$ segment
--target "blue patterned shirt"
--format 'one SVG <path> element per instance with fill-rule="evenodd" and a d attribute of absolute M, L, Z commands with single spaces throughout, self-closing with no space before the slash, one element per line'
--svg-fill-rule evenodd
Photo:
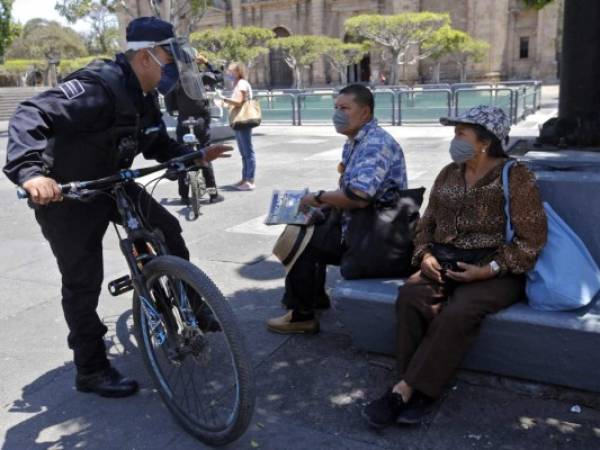
<path fill-rule="evenodd" d="M 393 199 L 394 191 L 401 189 L 407 189 L 407 179 L 404 155 L 400 146 L 392 136 L 378 125 L 376 118 L 364 125 L 353 139 L 349 139 L 344 146 L 342 156 L 342 162 L 344 166 L 344 172 L 340 181 L 340 186 L 343 190 L 347 188 L 367 194 L 369 200 L 378 200 L 385 201 Z M 349 215 L 347 211 L 342 216 L 342 234 L 344 235 L 348 225 Z"/>
<path fill-rule="evenodd" d="M 387 194 L 399 189 L 407 189 L 406 167 L 403 152 L 400 146 L 392 136 L 378 125 L 376 119 L 373 119 L 362 127 L 354 139 L 349 139 L 344 145 L 342 159 L 345 168 L 341 181 L 341 187 L 359 191 L 367 195 L 369 199 L 386 200 Z"/>

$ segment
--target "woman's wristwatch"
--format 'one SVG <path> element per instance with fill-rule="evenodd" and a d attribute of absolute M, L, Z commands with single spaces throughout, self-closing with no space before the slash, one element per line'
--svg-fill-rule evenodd
<path fill-rule="evenodd" d="M 494 276 L 498 275 L 501 269 L 500 265 L 494 260 L 492 260 L 489 264 L 489 266 Z"/>

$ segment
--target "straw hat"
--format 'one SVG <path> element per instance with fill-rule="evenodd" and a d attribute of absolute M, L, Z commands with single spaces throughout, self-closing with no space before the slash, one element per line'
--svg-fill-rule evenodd
<path fill-rule="evenodd" d="M 277 240 L 273 249 L 273 253 L 280 261 L 284 266 L 287 272 L 289 272 L 312 238 L 314 231 L 314 226 L 287 225 L 282 233 Z"/>

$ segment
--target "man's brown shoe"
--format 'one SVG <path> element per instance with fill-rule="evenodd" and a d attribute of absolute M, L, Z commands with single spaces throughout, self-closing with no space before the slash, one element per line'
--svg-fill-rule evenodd
<path fill-rule="evenodd" d="M 319 332 L 319 321 L 315 318 L 307 320 L 292 322 L 292 312 L 291 310 L 283 316 L 277 318 L 271 319 L 267 321 L 267 327 L 270 331 L 282 334 L 314 334 Z"/>

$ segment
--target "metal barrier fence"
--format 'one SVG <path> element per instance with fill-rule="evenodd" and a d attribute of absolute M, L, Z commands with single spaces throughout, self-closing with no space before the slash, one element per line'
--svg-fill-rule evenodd
<path fill-rule="evenodd" d="M 436 122 L 440 117 L 450 115 L 452 103 L 452 92 L 448 89 L 438 89 L 414 90 L 402 90 L 397 93 L 398 103 L 398 119 L 395 125 L 401 125 L 404 123 L 425 123 Z"/>
<path fill-rule="evenodd" d="M 514 124 L 541 107 L 541 81 L 525 81 L 523 82 L 481 83 L 464 83 L 415 86 L 411 88 L 400 86 L 393 86 L 373 90 L 376 108 L 375 115 L 381 124 L 398 125 L 409 123 L 436 123 L 439 117 L 463 112 L 471 107 L 482 104 L 493 105 L 503 108 Z M 284 89 L 271 91 L 263 90 L 256 90 L 253 97 L 259 101 L 262 109 L 264 124 L 285 124 L 292 125 L 315 124 L 329 124 L 334 110 L 334 101 L 337 94 L 337 89 L 315 89 L 305 90 Z"/>

